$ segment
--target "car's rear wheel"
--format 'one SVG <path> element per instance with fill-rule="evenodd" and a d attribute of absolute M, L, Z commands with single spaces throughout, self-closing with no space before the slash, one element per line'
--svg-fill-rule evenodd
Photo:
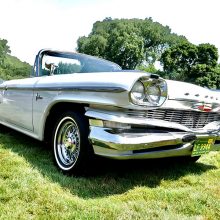
<path fill-rule="evenodd" d="M 89 130 L 89 126 L 88 122 L 82 113 L 76 112 L 64 112 L 58 119 L 55 124 L 54 129 L 52 136 L 52 142 L 54 157 L 55 162 L 59 169 L 60 169 L 65 173 L 70 173 L 78 175 L 78 174 L 82 174 L 86 171 L 88 162 L 89 162 L 89 158 L 91 153 L 91 147 L 88 140 Z"/>

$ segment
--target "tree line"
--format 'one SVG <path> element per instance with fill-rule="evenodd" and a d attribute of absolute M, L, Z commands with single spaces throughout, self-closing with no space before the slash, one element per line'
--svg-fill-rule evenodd
<path fill-rule="evenodd" d="M 0 79 L 5 80 L 15 79 L 20 78 L 24 78 L 30 76 L 31 70 L 32 69 L 31 65 L 25 62 L 21 62 L 18 58 L 11 56 L 10 53 L 11 53 L 10 48 L 6 39 L 1 39 L 0 37 Z"/>
<path fill-rule="evenodd" d="M 77 51 L 80 52 L 100 57 L 117 63 L 124 69 L 137 69 L 158 74 L 165 78 L 170 79 L 186 81 L 211 88 L 220 88 L 220 66 L 218 63 L 218 50 L 215 46 L 208 43 L 205 44 L 195 45 L 189 42 L 185 36 L 178 35 L 172 32 L 170 28 L 152 20 L 152 18 L 140 19 L 117 19 L 107 18 L 102 21 L 98 21 L 94 23 L 91 33 L 87 36 L 79 37 L 77 43 Z M 156 68 L 155 64 L 160 63 L 162 70 Z"/>

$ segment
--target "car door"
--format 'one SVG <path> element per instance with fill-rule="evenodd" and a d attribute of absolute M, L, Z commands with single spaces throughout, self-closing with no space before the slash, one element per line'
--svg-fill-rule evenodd
<path fill-rule="evenodd" d="M 0 113 L 0 120 L 10 125 L 18 127 L 22 129 L 33 131 L 32 115 L 33 101 L 34 86 L 38 80 L 38 78 L 28 78 L 26 79 L 12 80 L 4 82 L 1 86 L 1 90 Z"/>

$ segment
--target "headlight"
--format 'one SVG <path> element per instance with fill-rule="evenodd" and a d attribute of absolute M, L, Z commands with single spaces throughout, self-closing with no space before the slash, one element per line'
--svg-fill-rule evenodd
<path fill-rule="evenodd" d="M 143 83 L 142 83 L 139 81 L 137 81 L 134 85 L 131 91 L 131 96 L 133 100 L 138 100 L 140 101 L 145 98 L 145 89 Z"/>
<path fill-rule="evenodd" d="M 161 106 L 165 101 L 167 97 L 167 86 L 166 81 L 160 78 L 156 79 L 147 78 L 142 78 L 134 84 L 133 88 L 131 89 L 130 96 L 132 103 L 138 105 L 153 107 Z"/>
<path fill-rule="evenodd" d="M 157 104 L 157 102 L 158 104 L 161 96 L 161 90 L 159 86 L 160 85 L 151 85 L 147 87 L 146 90 L 146 96 L 149 101 L 149 102 Z"/>

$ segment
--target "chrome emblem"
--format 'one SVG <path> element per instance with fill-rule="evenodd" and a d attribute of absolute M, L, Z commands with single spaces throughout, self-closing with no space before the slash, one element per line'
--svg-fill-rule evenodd
<path fill-rule="evenodd" d="M 212 109 L 212 104 L 204 103 L 197 103 L 192 106 L 193 109 L 197 109 L 204 112 L 210 112 Z"/>

